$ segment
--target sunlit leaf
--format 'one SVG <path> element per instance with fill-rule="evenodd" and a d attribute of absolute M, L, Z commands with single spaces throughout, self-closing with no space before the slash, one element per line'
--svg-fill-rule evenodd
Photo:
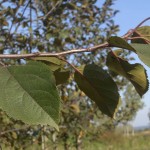
<path fill-rule="evenodd" d="M 118 89 L 115 83 L 112 79 L 107 72 L 100 67 L 94 64 L 90 64 L 92 65 L 87 65 L 80 68 L 78 73 L 78 71 L 75 72 L 75 80 L 77 83 L 80 89 L 92 100 L 96 103 L 101 111 L 111 117 L 114 117 L 116 111 L 118 106 L 120 97 L 119 98 Z"/>
<path fill-rule="evenodd" d="M 16 119 L 22 120 L 24 122 L 29 124 L 33 124 L 50 125 L 58 129 L 58 125 L 60 112 L 60 97 L 59 97 L 57 89 L 55 85 L 55 80 L 52 73 L 48 67 L 44 64 L 39 62 L 30 62 L 26 65 L 16 66 L 4 67 L 0 67 L 0 89 L 1 87 L 0 94 L 0 108 L 7 112 L 8 115 Z"/>
<path fill-rule="evenodd" d="M 131 44 L 132 48 L 133 46 L 134 48 L 135 49 L 137 54 L 142 61 L 147 65 L 150 67 L 150 44 Z"/>
<path fill-rule="evenodd" d="M 150 43 L 150 26 L 143 26 L 141 27 L 140 27 L 134 32 L 132 37 L 141 37 L 141 39 L 134 39 L 130 41 L 133 43 L 139 43 L 146 44 Z M 142 39 L 143 38 L 145 39 Z"/>

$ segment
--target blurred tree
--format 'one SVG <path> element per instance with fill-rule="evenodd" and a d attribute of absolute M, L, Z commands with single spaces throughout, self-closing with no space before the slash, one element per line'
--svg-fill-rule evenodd
<path fill-rule="evenodd" d="M 150 119 L 150 111 L 149 109 L 148 115 L 149 121 Z"/>
<path fill-rule="evenodd" d="M 0 5 L 0 53 L 7 53 L 12 54 L 40 52 L 56 52 L 77 48 L 86 48 L 90 46 L 102 43 L 111 36 L 116 34 L 119 26 L 114 23 L 113 18 L 118 11 L 112 9 L 111 7 L 114 3 L 115 0 L 105 0 L 102 6 L 98 6 L 98 0 L 84 0 L 80 1 L 74 0 L 42 0 L 44 1 L 36 0 L 7 0 L 1 0 Z M 28 126 L 20 121 L 16 121 L 8 118 L 6 114 L 2 111 L 0 117 L 0 142 L 4 145 L 14 147 L 16 150 L 20 148 L 25 149 L 33 144 L 37 145 L 41 145 L 47 141 L 46 147 L 51 143 L 53 143 L 53 149 L 56 149 L 59 143 L 63 143 L 65 150 L 75 146 L 77 150 L 81 149 L 82 140 L 89 137 L 93 139 L 97 138 L 103 131 L 114 128 L 118 123 L 123 121 L 126 122 L 132 119 L 135 115 L 138 109 L 142 107 L 138 97 L 136 97 L 133 88 L 129 85 L 125 86 L 127 82 L 118 76 L 114 78 L 118 81 L 118 85 L 122 92 L 124 90 L 124 101 L 119 113 L 118 114 L 119 121 L 112 120 L 101 113 L 94 103 L 87 98 L 78 88 L 76 84 L 72 80 L 72 76 L 69 80 L 69 84 L 66 86 L 62 85 L 57 87 L 61 89 L 62 107 L 62 115 L 60 125 L 60 133 L 49 127 L 33 126 Z M 66 57 L 70 62 L 76 66 L 93 62 L 103 67 L 106 60 L 104 59 L 107 51 L 97 51 L 90 53 L 80 53 L 72 55 Z M 2 59 L 1 62 L 9 65 L 25 63 L 25 59 L 18 60 Z"/>
<path fill-rule="evenodd" d="M 137 110 L 142 109 L 144 105 L 143 105 L 144 103 L 140 100 L 140 96 L 135 92 L 135 90 L 131 84 L 132 83 L 128 83 L 125 87 L 123 94 L 124 96 L 122 107 L 120 107 L 120 112 L 119 110 L 118 115 L 120 115 L 120 122 L 124 124 L 125 124 L 129 121 L 133 120 L 136 115 L 137 111 Z"/>

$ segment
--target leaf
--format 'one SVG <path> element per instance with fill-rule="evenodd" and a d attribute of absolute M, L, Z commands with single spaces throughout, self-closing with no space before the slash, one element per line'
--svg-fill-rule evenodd
<path fill-rule="evenodd" d="M 55 78 L 56 82 L 56 86 L 57 85 L 61 84 L 66 83 L 70 76 L 70 71 L 66 69 L 64 69 L 64 67 L 66 64 L 67 63 L 55 57 L 34 57 L 36 58 L 31 58 L 35 60 L 41 61 L 48 65 L 51 70 L 53 71 Z"/>
<path fill-rule="evenodd" d="M 23 0 L 19 0 L 19 6 L 23 5 Z"/>
<path fill-rule="evenodd" d="M 70 106 L 76 113 L 80 113 L 80 110 L 79 105 L 75 104 L 71 104 Z"/>
<path fill-rule="evenodd" d="M 15 139 L 17 139 L 17 135 L 16 132 L 11 132 L 13 139 L 17 140 Z"/>
<path fill-rule="evenodd" d="M 0 49 L 0 51 L 3 51 L 4 50 L 4 46 L 1 46 Z"/>
<path fill-rule="evenodd" d="M 139 27 L 133 34 L 132 37 L 142 37 L 145 39 L 134 39 L 130 41 L 133 43 L 140 43 L 145 44 L 150 43 L 150 42 L 147 41 L 150 41 L 150 26 L 141 26 L 143 27 Z"/>
<path fill-rule="evenodd" d="M 107 57 L 107 63 L 106 63 L 109 68 L 110 69 L 115 72 L 125 77 L 132 83 L 136 90 L 139 94 L 141 96 L 142 96 L 148 91 L 148 87 L 149 83 L 148 82 L 147 75 L 146 71 L 142 65 L 137 63 L 135 64 L 130 64 L 125 60 L 119 57 L 115 54 L 115 51 L 114 53 L 110 52 Z"/>
<path fill-rule="evenodd" d="M 79 72 L 76 71 L 74 77 L 80 89 L 92 100 L 96 103 L 101 111 L 111 117 L 114 117 L 118 106 L 120 97 L 119 98 L 118 89 L 115 83 L 106 71 L 105 71 L 100 67 L 94 64 L 90 64 L 90 65 L 83 66 L 83 67 L 79 69 Z"/>
<path fill-rule="evenodd" d="M 54 127 L 58 130 L 58 126 L 60 111 L 60 97 L 59 97 L 57 89 L 55 85 L 55 81 L 52 73 L 48 67 L 44 64 L 40 62 L 29 62 L 27 65 L 17 66 L 4 67 L 0 66 L 0 88 L 1 86 L 0 95 L 0 108 L 7 112 L 8 115 L 16 119 L 22 120 L 24 122 L 29 124 L 33 124 L 50 125 Z"/>
<path fill-rule="evenodd" d="M 2 25 L 4 26 L 8 26 L 9 24 L 7 21 L 3 20 Z"/>
<path fill-rule="evenodd" d="M 108 44 L 109 42 L 110 46 L 115 47 L 117 47 L 130 50 L 135 52 L 135 49 L 123 39 L 119 37 L 115 36 L 110 37 L 108 40 Z"/>
<path fill-rule="evenodd" d="M 55 71 L 66 64 L 65 62 L 55 57 L 35 57 L 31 59 L 34 60 L 35 60 L 43 62 L 49 66 L 52 71 Z"/>
<path fill-rule="evenodd" d="M 150 44 L 131 44 L 132 48 L 133 46 L 134 48 L 135 49 L 137 54 L 142 61 L 147 65 L 150 67 Z"/>
<path fill-rule="evenodd" d="M 54 72 L 55 79 L 56 81 L 56 85 L 62 84 L 67 82 L 70 76 L 70 71 L 69 70 L 60 68 L 61 69 L 59 69 L 55 71 Z"/>
<path fill-rule="evenodd" d="M 68 37 L 69 37 L 70 33 L 68 30 L 61 30 L 61 32 L 59 34 L 59 38 L 64 39 Z"/>

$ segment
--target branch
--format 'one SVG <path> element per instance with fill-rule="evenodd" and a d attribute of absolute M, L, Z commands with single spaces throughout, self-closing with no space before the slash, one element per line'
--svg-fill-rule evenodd
<path fill-rule="evenodd" d="M 66 55 L 76 53 L 87 52 L 91 52 L 101 48 L 105 48 L 110 46 L 109 45 L 106 41 L 105 43 L 98 45 L 88 48 L 82 49 L 78 49 L 68 50 L 63 52 L 55 53 L 39 53 L 23 54 L 0 54 L 0 58 L 4 58 L 19 59 L 24 58 L 39 57 L 57 57 Z"/>
<path fill-rule="evenodd" d="M 104 43 L 99 45 L 98 45 L 88 48 L 82 49 L 78 49 L 68 50 L 63 52 L 53 53 L 43 53 L 37 52 L 39 53 L 22 54 L 0 54 L 0 58 L 4 58 L 17 59 L 25 58 L 40 57 L 58 57 L 70 54 L 77 53 L 86 52 L 90 52 L 94 51 L 98 49 L 110 47 L 109 43 L 107 42 Z M 136 29 L 142 25 L 142 24 L 148 20 L 150 20 L 150 17 L 149 17 L 145 19 L 133 29 L 129 30 L 126 34 L 122 36 L 123 39 L 128 40 L 132 34 L 136 31 Z"/>
<path fill-rule="evenodd" d="M 46 149 L 45 146 L 46 148 L 46 143 L 45 138 L 46 138 L 44 133 L 46 129 L 46 126 L 43 126 L 41 130 L 42 131 L 41 134 L 42 144 L 41 142 L 42 150 L 46 150 Z"/>
<path fill-rule="evenodd" d="M 134 33 L 137 29 L 138 28 L 144 23 L 149 20 L 150 20 L 150 17 L 149 17 L 145 19 L 136 26 L 135 28 L 128 31 L 127 34 L 126 34 L 122 37 L 126 39 L 129 37 Z"/>
<path fill-rule="evenodd" d="M 17 129 L 12 129 L 1 132 L 0 131 L 0 135 L 2 135 L 12 132 L 16 131 L 15 132 L 23 130 L 25 130 L 31 126 L 25 126 L 25 127 Z"/>
<path fill-rule="evenodd" d="M 29 51 L 31 54 L 32 50 L 32 42 L 33 34 L 32 29 L 33 31 L 32 26 L 32 1 L 30 0 L 30 29 L 31 29 L 30 33 L 30 37 L 29 40 L 30 38 L 29 47 Z"/>
<path fill-rule="evenodd" d="M 29 0 L 27 4 L 24 9 L 20 18 L 24 18 L 23 17 L 27 8 L 30 3 L 30 0 Z M 15 31 L 16 33 L 20 24 L 20 21 L 16 27 Z"/>
<path fill-rule="evenodd" d="M 56 6 L 52 7 L 52 9 L 45 15 L 38 18 L 39 21 L 40 19 L 43 20 L 47 18 L 48 16 L 49 15 L 53 12 L 60 3 L 60 1 L 59 1 L 54 5 Z M 34 20 L 32 21 L 36 21 L 38 20 Z"/>
<path fill-rule="evenodd" d="M 143 37 L 128 37 L 127 40 L 142 39 L 145 40 L 145 41 L 148 45 L 150 42 L 149 40 Z"/>

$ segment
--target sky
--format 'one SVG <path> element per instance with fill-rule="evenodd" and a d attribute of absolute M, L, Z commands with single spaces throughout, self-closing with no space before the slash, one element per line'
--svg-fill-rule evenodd
<path fill-rule="evenodd" d="M 137 26 L 140 22 L 144 20 L 145 18 L 150 17 L 150 0 L 116 0 L 116 1 L 112 8 L 119 10 L 119 12 L 114 19 L 117 25 L 118 24 L 120 27 L 120 31 L 118 34 L 118 36 L 122 36 L 124 34 L 130 29 L 132 29 Z M 138 112 L 135 118 L 131 123 L 134 127 L 145 126 L 150 125 L 150 121 L 148 117 L 148 113 L 150 110 L 150 89 L 141 100 L 144 102 L 144 108 Z M 148 73 L 149 79 L 150 81 L 150 68 L 149 68 L 146 66 L 145 66 Z M 149 25 L 150 27 L 150 20 L 143 25 Z M 100 3 L 101 0 L 99 0 Z M 138 60 L 137 60 L 138 62 L 140 61 Z"/>
<path fill-rule="evenodd" d="M 114 17 L 115 23 L 119 25 L 120 26 L 120 30 L 117 35 L 120 36 L 124 35 L 129 29 L 132 29 L 136 27 L 139 23 L 145 19 L 145 18 L 150 17 L 150 0 L 117 0 L 113 3 L 115 4 L 111 7 L 114 9 L 119 10 L 119 13 Z M 142 99 L 142 100 L 144 103 L 144 108 L 138 112 L 134 120 L 130 122 L 134 127 L 148 126 L 149 125 L 150 127 L 150 121 L 148 117 L 148 113 L 150 110 L 150 89 L 144 96 Z M 146 66 L 146 65 L 142 63 L 147 71 L 149 80 L 150 82 L 150 68 Z M 103 4 L 104 0 L 98 0 L 97 3 L 97 5 L 101 6 Z M 150 21 L 147 21 L 144 25 L 149 25 L 150 27 Z M 136 61 L 141 63 L 138 57 Z"/>

